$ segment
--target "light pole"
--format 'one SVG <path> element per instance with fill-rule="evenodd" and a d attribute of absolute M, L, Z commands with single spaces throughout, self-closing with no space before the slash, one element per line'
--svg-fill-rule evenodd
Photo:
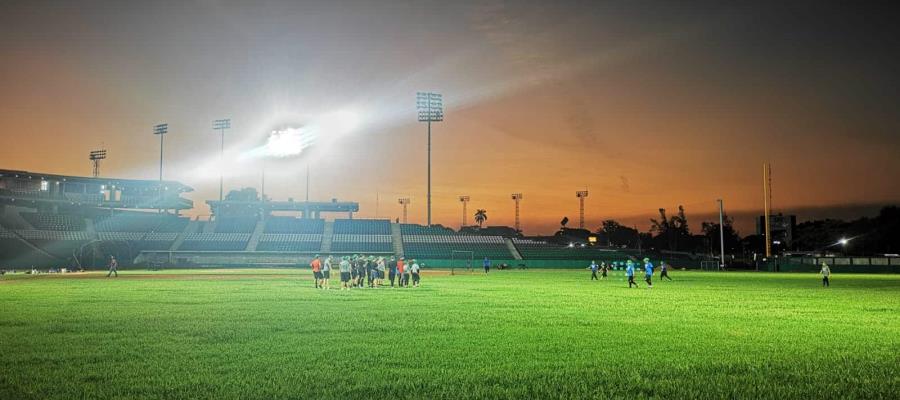
<path fill-rule="evenodd" d="M 106 159 L 107 154 L 107 150 L 102 149 L 100 150 L 94 150 L 89 153 L 89 159 L 93 165 L 93 177 L 99 177 L 100 171 L 99 166 L 101 160 Z"/>
<path fill-rule="evenodd" d="M 517 232 L 521 232 L 520 225 L 520 202 L 523 198 L 523 193 L 515 193 L 511 195 L 511 199 L 515 201 L 515 228 Z"/>
<path fill-rule="evenodd" d="M 220 131 L 221 140 L 220 145 L 220 163 L 219 167 L 220 171 L 220 191 L 219 201 L 223 201 L 223 182 L 224 160 L 224 138 L 225 130 L 230 128 L 230 119 L 219 119 L 213 121 L 213 129 Z"/>
<path fill-rule="evenodd" d="M 407 222 L 407 207 L 409 203 L 410 205 L 410 199 L 408 198 L 401 198 L 397 200 L 402 206 L 403 211 L 402 212 L 402 220 L 405 225 Z"/>
<path fill-rule="evenodd" d="M 425 92 L 417 92 L 417 100 L 418 122 L 427 122 L 428 139 L 427 140 L 427 171 L 428 177 L 427 188 L 427 225 L 431 227 L 431 122 L 443 122 L 443 116 L 442 95 L 437 93 Z"/>
<path fill-rule="evenodd" d="M 462 196 L 459 196 L 459 200 L 462 204 L 462 221 L 461 228 L 465 227 L 467 223 L 467 204 L 470 200 L 470 196 L 466 195 Z"/>
<path fill-rule="evenodd" d="M 159 173 L 159 195 L 158 204 L 162 204 L 163 190 L 163 186 L 162 182 L 163 178 L 163 151 L 164 137 L 168 131 L 168 124 L 166 123 L 154 125 L 153 134 L 160 136 L 160 150 Z M 159 211 L 161 214 L 162 210 L 160 207 Z"/>
<path fill-rule="evenodd" d="M 725 261 L 724 238 L 724 221 L 723 200 L 718 198 L 719 208 L 719 212 L 720 234 L 720 269 L 725 270 Z"/>
<path fill-rule="evenodd" d="M 579 213 L 580 217 L 579 228 L 584 230 L 584 198 L 588 197 L 588 193 L 587 189 L 582 191 L 576 191 L 576 197 L 579 199 L 580 209 Z"/>

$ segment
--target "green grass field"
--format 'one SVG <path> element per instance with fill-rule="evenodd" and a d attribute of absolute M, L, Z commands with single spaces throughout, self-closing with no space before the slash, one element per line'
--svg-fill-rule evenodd
<path fill-rule="evenodd" d="M 314 290 L 309 273 L 292 270 L 226 270 L 220 271 L 123 272 L 118 279 L 104 279 L 102 274 L 38 276 L 4 276 L 0 285 L 0 399 L 160 398 L 255 399 L 292 398 L 316 399 L 385 398 L 510 398 L 521 399 L 574 398 L 897 398 L 900 393 L 900 275 L 835 275 L 831 289 L 823 289 L 815 274 L 789 274 L 673 272 L 674 282 L 656 282 L 654 289 L 628 289 L 619 274 L 604 282 L 591 282 L 587 271 L 509 271 L 451 276 L 437 271 L 423 277 L 423 287 L 411 289 Z"/>

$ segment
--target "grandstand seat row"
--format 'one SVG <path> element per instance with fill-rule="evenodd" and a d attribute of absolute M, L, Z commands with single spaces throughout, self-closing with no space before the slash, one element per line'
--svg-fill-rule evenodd
<path fill-rule="evenodd" d="M 389 220 L 363 220 L 341 219 L 336 219 L 333 226 L 335 234 L 359 234 L 382 235 L 391 235 L 391 226 Z"/>

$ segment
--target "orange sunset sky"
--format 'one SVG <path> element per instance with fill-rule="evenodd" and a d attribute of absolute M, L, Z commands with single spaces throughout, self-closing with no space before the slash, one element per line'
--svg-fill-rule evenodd
<path fill-rule="evenodd" d="M 531 2 L 527 1 L 429 2 L 32 2 L 13 4 L 0 14 L 0 168 L 89 176 L 88 151 L 104 146 L 110 152 L 102 176 L 157 179 L 159 141 L 151 132 L 153 124 L 168 122 L 163 175 L 194 187 L 195 215 L 209 214 L 203 200 L 217 198 L 219 169 L 225 171 L 226 190 L 259 185 L 265 163 L 267 196 L 280 200 L 304 198 L 306 167 L 310 164 L 312 200 L 359 200 L 362 217 L 398 218 L 398 197 L 411 197 L 410 222 L 425 222 L 426 126 L 416 122 L 415 92 L 434 91 L 444 95 L 446 121 L 433 125 L 433 222 L 457 227 L 462 216 L 458 195 L 471 195 L 469 210 L 487 209 L 489 226 L 513 224 L 512 192 L 523 192 L 522 215 L 525 234 L 552 233 L 564 215 L 577 224 L 578 204 L 574 191 L 588 188 L 586 227 L 596 229 L 602 219 L 617 218 L 644 229 L 658 208 L 684 204 L 693 223 L 712 217 L 720 197 L 744 234 L 751 233 L 751 218 L 762 209 L 762 162 L 772 162 L 775 208 L 803 219 L 828 215 L 828 209 L 857 209 L 861 215 L 900 199 L 897 31 L 883 12 L 817 4 L 733 6 L 717 2 Z M 313 126 L 334 113 L 353 116 L 355 124 L 345 132 L 320 131 L 316 143 L 299 155 L 277 159 L 251 155 L 278 126 Z M 233 127 L 226 132 L 226 163 L 220 166 L 218 135 L 211 130 L 212 119 L 231 118 Z"/>

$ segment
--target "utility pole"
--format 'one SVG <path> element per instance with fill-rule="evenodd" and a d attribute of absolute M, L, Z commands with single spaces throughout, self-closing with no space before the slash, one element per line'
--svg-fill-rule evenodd
<path fill-rule="evenodd" d="M 579 213 L 580 217 L 579 228 L 584 230 L 584 198 L 588 197 L 588 193 L 587 189 L 582 191 L 576 191 L 576 197 L 579 199 L 580 209 Z"/>
<path fill-rule="evenodd" d="M 771 168 L 769 163 L 764 163 L 763 168 L 764 192 L 764 225 L 765 231 L 764 235 L 765 243 L 765 254 L 767 259 L 772 256 L 771 245 L 770 209 L 771 205 Z"/>
<path fill-rule="evenodd" d="M 725 260 L 724 237 L 724 221 L 723 200 L 718 198 L 719 208 L 720 237 L 720 269 L 723 270 L 725 269 Z"/>
<path fill-rule="evenodd" d="M 511 195 L 511 199 L 515 201 L 515 228 L 517 232 L 521 232 L 520 225 L 520 202 L 523 198 L 523 193 L 515 193 Z"/>
<path fill-rule="evenodd" d="M 427 122 L 427 130 L 428 134 L 427 143 L 427 201 L 427 226 L 431 226 L 431 208 L 432 198 L 431 194 L 432 190 L 431 179 L 431 122 L 443 122 L 443 114 L 442 95 L 437 93 L 425 92 L 417 92 L 417 100 L 418 122 Z"/>
<path fill-rule="evenodd" d="M 406 224 L 407 222 L 407 207 L 410 203 L 410 199 L 408 198 L 401 198 L 397 200 L 402 206 L 402 223 Z"/>
<path fill-rule="evenodd" d="M 459 196 L 459 200 L 462 204 L 462 221 L 461 228 L 465 227 L 467 224 L 467 204 L 470 200 L 470 196 L 466 195 L 462 195 L 464 196 Z"/>

